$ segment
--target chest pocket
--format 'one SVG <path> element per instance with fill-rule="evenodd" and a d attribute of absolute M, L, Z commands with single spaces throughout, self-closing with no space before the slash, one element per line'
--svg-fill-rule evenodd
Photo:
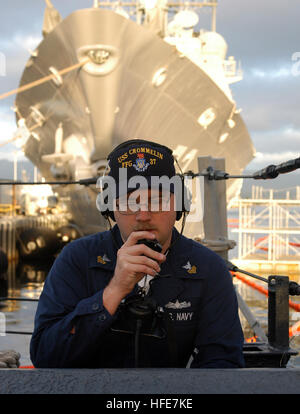
<path fill-rule="evenodd" d="M 201 298 L 193 297 L 183 293 L 175 300 L 170 301 L 164 305 L 164 312 L 166 312 L 172 321 L 176 324 L 183 325 L 187 325 L 191 324 L 197 320 L 201 303 Z"/>
<path fill-rule="evenodd" d="M 194 322 L 197 318 L 199 308 L 200 308 L 203 295 L 203 277 L 179 275 L 179 277 L 161 277 L 151 283 L 151 290 L 153 295 L 159 304 L 169 316 L 171 320 L 175 323 L 187 325 Z"/>

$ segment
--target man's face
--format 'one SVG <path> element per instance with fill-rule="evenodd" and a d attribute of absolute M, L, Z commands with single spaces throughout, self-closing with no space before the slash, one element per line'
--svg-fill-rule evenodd
<path fill-rule="evenodd" d="M 169 247 L 172 235 L 172 230 L 176 220 L 176 213 L 174 205 L 174 196 L 172 193 L 168 193 L 151 190 L 140 190 L 138 191 L 127 195 L 123 198 L 116 200 L 117 209 L 114 213 L 116 221 L 120 231 L 123 241 L 126 241 L 130 234 L 135 231 L 147 230 L 154 234 L 156 238 L 162 246 L 164 252 Z M 138 197 L 134 196 L 138 193 Z"/>

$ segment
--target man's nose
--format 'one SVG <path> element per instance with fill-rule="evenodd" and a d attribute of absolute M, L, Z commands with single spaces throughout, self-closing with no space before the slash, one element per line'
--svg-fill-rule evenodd
<path fill-rule="evenodd" d="M 140 209 L 136 214 L 136 220 L 139 221 L 149 221 L 151 218 L 151 212 L 147 210 Z"/>

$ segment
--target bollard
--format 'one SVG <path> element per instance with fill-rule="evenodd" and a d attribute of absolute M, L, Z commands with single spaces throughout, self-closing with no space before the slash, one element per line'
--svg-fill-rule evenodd
<path fill-rule="evenodd" d="M 227 241 L 228 237 L 227 220 L 226 181 L 224 180 L 210 180 L 205 176 L 204 183 L 204 213 L 203 222 L 205 239 L 217 242 L 223 241 Z M 219 170 L 225 170 L 225 158 L 213 158 L 207 155 L 207 157 L 198 157 L 198 166 L 199 172 L 202 172 L 211 166 Z M 224 250 L 218 250 L 218 254 L 224 259 L 228 259 L 228 248 L 225 248 L 225 243 L 223 243 L 224 247 Z"/>
<path fill-rule="evenodd" d="M 268 281 L 268 340 L 270 345 L 275 348 L 284 349 L 289 349 L 289 278 L 286 276 L 269 276 Z"/>

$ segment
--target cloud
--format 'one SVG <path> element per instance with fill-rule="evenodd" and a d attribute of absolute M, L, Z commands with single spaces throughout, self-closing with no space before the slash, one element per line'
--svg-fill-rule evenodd
<path fill-rule="evenodd" d="M 288 128 L 292 128 L 295 130 L 300 130 L 299 104 L 300 100 L 300 77 L 295 77 L 288 71 L 288 67 L 280 66 L 275 69 L 263 67 L 246 71 L 244 78 L 239 84 L 233 85 L 233 94 L 239 108 L 242 108 L 242 116 L 252 136 L 254 132 L 281 130 Z"/>
<path fill-rule="evenodd" d="M 3 141 L 11 138 L 13 134 L 17 127 L 16 128 L 15 115 L 14 113 L 11 109 L 10 113 L 7 108 L 1 108 L 0 106 L 0 143 Z"/>
<path fill-rule="evenodd" d="M 258 162 L 264 161 L 262 162 L 267 163 L 280 163 L 293 159 L 297 158 L 300 156 L 300 152 L 296 152 L 286 151 L 287 152 L 282 152 L 278 153 L 278 152 L 273 153 L 269 153 L 265 152 L 264 153 L 258 152 L 256 153 L 255 160 Z"/>
<path fill-rule="evenodd" d="M 268 166 L 272 164 L 277 165 L 287 161 L 295 159 L 300 157 L 300 150 L 297 152 L 290 151 L 280 152 L 267 152 L 261 153 L 263 152 L 257 152 L 255 158 L 247 165 L 246 170 L 250 171 L 257 170 L 261 169 Z"/>
<path fill-rule="evenodd" d="M 260 78 L 269 81 L 284 79 L 294 76 L 292 72 L 292 68 L 290 67 L 278 67 L 280 68 L 276 69 L 269 70 L 257 68 L 253 68 L 249 71 L 251 76 L 255 78 Z"/>
<path fill-rule="evenodd" d="M 264 62 L 274 66 L 276 64 L 284 58 L 288 62 L 293 53 L 299 50 L 299 23 L 298 23 L 300 8 L 299 0 L 290 0 L 285 3 L 272 0 L 256 0 L 246 1 L 226 0 L 219 3 L 217 10 L 217 29 L 225 38 L 229 46 L 229 53 L 235 55 L 237 59 L 241 59 L 243 67 L 249 67 Z"/>
<path fill-rule="evenodd" d="M 27 159 L 22 151 L 18 151 L 16 150 L 14 151 L 10 151 L 8 152 L 4 151 L 0 151 L 0 161 L 3 160 L 14 161 L 16 155 L 16 160 L 19 161 L 28 161 L 28 159 Z"/>
<path fill-rule="evenodd" d="M 289 152 L 296 154 L 300 154 L 300 130 L 295 129 L 288 127 L 276 130 L 264 131 L 257 131 L 252 134 L 252 139 L 257 152 L 259 153 L 271 153 L 284 154 L 283 157 Z M 297 158 L 297 156 L 294 157 Z"/>
<path fill-rule="evenodd" d="M 293 140 L 296 140 L 298 144 L 299 144 L 300 144 L 300 129 L 295 129 L 291 127 L 289 127 L 285 129 L 285 135 Z M 300 149 L 300 145 L 299 145 L 299 149 Z"/>
<path fill-rule="evenodd" d="M 41 41 L 43 37 L 39 34 L 31 33 L 25 33 L 19 32 L 14 34 L 12 38 L 2 38 L 0 41 L 0 49 L 2 53 L 8 52 L 11 54 L 12 50 L 14 53 L 12 54 L 18 53 L 23 50 L 27 50 L 26 51 L 35 49 Z"/>
<path fill-rule="evenodd" d="M 30 56 L 29 49 L 34 50 L 39 39 L 33 35 L 23 36 L 19 34 L 10 40 L 0 41 L 0 57 L 2 57 L 2 65 L 0 68 L 0 94 L 16 89 L 19 85 L 20 80 L 26 64 Z M 0 105 L 6 105 L 9 109 L 14 103 L 15 95 L 13 95 L 0 101 Z M 24 41 L 22 43 L 22 37 Z"/>
<path fill-rule="evenodd" d="M 2 143 L 12 138 L 14 131 L 15 133 L 16 128 L 17 127 L 13 126 L 12 122 L 6 121 L 1 121 L 0 124 L 0 149 L 1 147 L 1 143 Z"/>
<path fill-rule="evenodd" d="M 13 137 L 17 129 L 17 127 L 15 119 L 15 115 L 13 111 L 6 107 L 0 107 L 0 158 L 2 159 L 6 158 L 7 159 L 13 159 L 13 151 L 16 151 L 17 149 L 15 145 L 11 143 L 9 144 L 4 144 L 8 141 Z"/>

